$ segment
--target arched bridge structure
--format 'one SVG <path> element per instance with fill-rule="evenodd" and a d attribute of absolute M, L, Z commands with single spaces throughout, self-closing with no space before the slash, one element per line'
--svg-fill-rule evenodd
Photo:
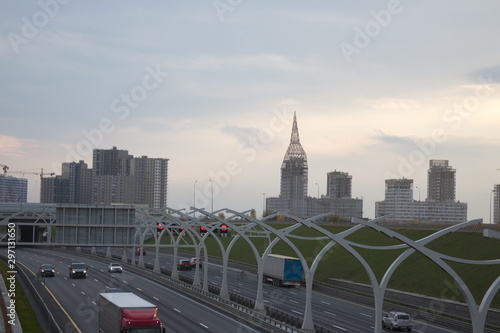
<path fill-rule="evenodd" d="M 389 281 L 399 267 L 414 253 L 420 253 L 446 273 L 459 289 L 465 300 L 469 310 L 473 333 L 482 333 L 485 329 L 487 313 L 500 287 L 500 276 L 491 284 L 478 305 L 467 285 L 450 263 L 477 265 L 500 265 L 500 259 L 486 260 L 468 260 L 439 253 L 427 247 L 430 242 L 471 225 L 482 223 L 481 218 L 446 227 L 418 240 L 411 239 L 378 223 L 383 217 L 371 220 L 352 219 L 352 226 L 341 232 L 335 234 L 317 222 L 331 214 L 325 214 L 306 219 L 299 218 L 286 212 L 278 212 L 260 219 L 253 217 L 252 211 L 240 212 L 229 209 L 224 209 L 211 213 L 191 207 L 189 211 L 168 208 L 160 210 L 142 206 L 25 205 L 0 205 L 0 224 L 22 235 L 14 239 L 20 245 L 85 246 L 94 247 L 119 247 L 147 247 L 156 253 L 154 271 L 160 272 L 159 251 L 163 248 L 170 248 L 173 254 L 172 278 L 179 278 L 176 264 L 179 251 L 188 250 L 208 263 L 210 254 L 207 248 L 207 239 L 215 240 L 222 258 L 222 278 L 220 292 L 221 298 L 229 298 L 228 285 L 228 269 L 230 256 L 237 242 L 244 241 L 249 247 L 257 265 L 257 290 L 254 308 L 258 311 L 264 311 L 263 281 L 265 264 L 276 245 L 281 242 L 287 245 L 301 262 L 306 295 L 302 325 L 302 331 L 311 332 L 315 331 L 312 310 L 312 303 L 314 278 L 321 262 L 328 256 L 335 255 L 335 249 L 342 248 L 360 263 L 369 279 L 375 305 L 374 332 L 381 332 L 382 308 Z M 399 250 L 400 254 L 392 261 L 380 279 L 359 250 L 386 251 Z M 366 245 L 350 241 L 348 236 L 363 228 L 372 229 L 398 241 L 398 245 L 384 246 Z M 193 285 L 208 292 L 208 275 L 208 265 L 203 265 L 203 270 L 196 264 Z M 305 255 L 296 244 L 304 241 L 314 246 L 320 245 L 313 257 Z M 145 266 L 141 251 L 136 259 L 136 251 L 132 251 L 132 263 Z M 279 216 L 286 218 L 289 223 L 279 227 L 272 221 Z M 315 237 L 305 236 L 298 232 L 302 228 L 314 230 Z M 253 241 L 256 237 L 265 239 L 264 248 L 258 248 Z M 492 231 L 485 231 L 484 237 L 500 238 L 499 234 Z M 6 233 L 3 239 L 13 236 Z M 223 242 L 221 237 L 231 237 Z M 125 249 L 123 255 L 126 260 Z"/>

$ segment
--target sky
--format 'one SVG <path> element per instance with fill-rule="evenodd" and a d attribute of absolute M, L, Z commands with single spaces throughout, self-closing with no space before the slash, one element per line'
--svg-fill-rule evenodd
<path fill-rule="evenodd" d="M 10 175 L 28 178 L 28 202 L 39 202 L 40 172 L 60 174 L 61 163 L 83 160 L 92 167 L 92 149 L 124 149 L 132 155 L 169 159 L 168 207 L 178 209 L 192 206 L 218 209 L 227 208 L 239 211 L 255 209 L 260 217 L 266 197 L 279 196 L 281 162 L 289 145 L 293 116 L 296 112 L 301 143 L 308 156 L 308 192 L 311 197 L 325 195 L 327 172 L 338 170 L 352 175 L 352 197 L 364 198 L 364 216 L 374 218 L 375 202 L 384 200 L 385 178 L 414 178 L 414 200 L 427 198 L 427 171 L 430 159 L 444 159 L 456 170 L 456 200 L 468 203 L 468 218 L 490 220 L 490 198 L 494 184 L 500 184 L 500 141 L 498 127 L 500 120 L 500 26 L 498 1 L 394 1 L 261 1 L 237 0 L 145 1 L 81 1 L 59 0 L 21 1 L 6 0 L 0 6 L 0 164 L 9 166 Z"/>

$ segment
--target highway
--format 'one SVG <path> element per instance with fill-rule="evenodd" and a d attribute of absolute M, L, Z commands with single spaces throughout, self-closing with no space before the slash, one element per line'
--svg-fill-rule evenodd
<path fill-rule="evenodd" d="M 313 314 L 315 323 L 336 332 L 374 332 L 374 309 L 370 307 L 348 301 L 318 292 L 314 292 L 313 299 Z M 304 288 L 281 288 L 268 284 L 264 284 L 264 303 L 286 313 L 302 318 L 304 314 L 304 307 L 306 295 Z M 240 269 L 228 268 L 228 286 L 229 292 L 236 293 L 253 300 L 256 298 L 257 275 Z M 432 333 L 457 332 L 444 328 L 435 326 L 431 323 L 418 320 L 413 320 L 413 332 L 422 333 L 420 332 Z M 220 287 L 222 279 L 222 266 L 210 262 L 208 269 L 209 284 Z M 170 254 L 160 253 L 160 264 L 162 268 L 173 269 L 173 258 Z M 154 264 L 154 252 L 148 252 L 143 258 L 145 263 Z M 190 271 L 180 271 L 179 274 L 194 277 L 195 270 Z M 121 250 L 116 249 L 115 255 L 121 256 Z M 203 282 L 203 270 L 198 271 Z M 129 259 L 132 254 L 128 253 Z M 390 331 L 386 329 L 381 332 Z"/>
<path fill-rule="evenodd" d="M 98 332 L 98 319 L 96 299 L 99 292 L 105 292 L 107 287 L 119 288 L 123 291 L 133 292 L 159 307 L 159 316 L 168 332 L 264 332 L 251 326 L 188 297 L 183 294 L 125 270 L 123 273 L 108 273 L 106 264 L 98 261 L 80 257 L 73 253 L 27 248 L 16 248 L 16 259 L 17 263 L 27 267 L 32 273 L 33 280 L 37 281 L 35 274 L 41 264 L 46 263 L 54 265 L 57 276 L 45 278 L 45 285 L 67 315 L 68 322 L 61 325 L 64 332 L 72 332 L 70 321 L 77 328 L 76 332 Z M 70 279 L 68 273 L 68 264 L 75 261 L 87 263 L 89 270 L 89 276 L 85 279 Z"/>
<path fill-rule="evenodd" d="M 57 273 L 55 278 L 47 277 L 44 284 L 67 314 L 68 321 L 78 328 L 77 332 L 98 332 L 98 320 L 96 300 L 98 292 L 105 292 L 107 286 L 133 292 L 159 307 L 159 316 L 168 332 L 263 332 L 263 331 L 194 300 L 177 291 L 125 270 L 123 273 L 109 273 L 105 263 L 79 256 L 75 253 L 31 248 L 16 248 L 16 260 L 30 269 L 36 281 L 35 274 L 41 264 L 49 263 L 55 266 Z M 371 308 L 314 291 L 313 300 L 313 314 L 315 323 L 336 332 L 374 332 L 374 312 Z M 283 312 L 302 318 L 304 309 L 305 288 L 281 288 L 268 284 L 264 284 L 264 303 Z M 229 291 L 254 300 L 256 296 L 257 275 L 248 272 L 230 268 L 228 277 Z M 89 265 L 89 275 L 87 279 L 70 279 L 68 275 L 68 264 L 73 261 L 84 262 Z M 413 319 L 413 332 L 422 333 L 456 332 Z M 220 287 L 222 279 L 222 266 L 215 264 L 208 264 L 209 284 Z M 160 261 L 162 268 L 171 269 L 173 264 L 172 258 L 169 254 L 160 253 Z M 154 263 L 154 254 L 149 252 L 143 259 L 148 263 Z M 189 276 L 194 276 L 195 270 L 179 272 Z M 200 269 L 200 276 L 203 277 L 203 273 Z M 66 322 L 67 327 L 72 326 Z"/>

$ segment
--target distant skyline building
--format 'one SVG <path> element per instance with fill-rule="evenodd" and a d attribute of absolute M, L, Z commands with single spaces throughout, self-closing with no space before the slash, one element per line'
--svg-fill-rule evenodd
<path fill-rule="evenodd" d="M 168 159 L 160 158 L 148 158 L 146 155 L 141 157 L 134 157 L 131 161 L 130 167 L 131 173 L 136 178 L 135 195 L 135 203 L 142 204 L 147 204 L 151 207 L 159 209 L 167 207 L 168 177 Z"/>
<path fill-rule="evenodd" d="M 341 171 L 335 171 L 327 173 L 327 191 L 326 195 L 331 198 L 337 199 L 346 198 L 351 198 L 352 186 L 352 176 L 345 172 L 339 172 Z"/>
<path fill-rule="evenodd" d="M 307 202 L 308 180 L 308 169 L 307 156 L 300 142 L 297 122 L 295 111 L 293 121 L 290 143 L 284 157 L 281 167 L 280 194 L 278 198 L 267 198 L 266 202 L 267 210 L 278 211 L 288 211 L 300 217 L 307 217 Z"/>
<path fill-rule="evenodd" d="M 493 190 L 493 219 L 492 223 L 496 224 L 500 224 L 500 184 L 495 184 Z M 491 206 L 491 201 L 490 204 Z"/>
<path fill-rule="evenodd" d="M 120 150 L 115 147 L 111 149 L 94 149 L 93 154 L 92 169 L 88 169 L 87 164 L 82 161 L 62 164 L 62 174 L 52 178 L 42 178 L 41 197 L 41 203 L 98 204 L 104 205 L 117 204 L 141 204 L 160 209 L 165 208 L 167 203 L 168 158 L 149 158 L 145 156 L 137 158 L 129 154 L 127 150 Z"/>
<path fill-rule="evenodd" d="M 133 204 L 135 200 L 135 180 L 130 173 L 130 162 L 132 157 L 127 150 L 120 150 L 113 146 L 112 149 L 93 149 L 92 180 L 92 202 L 95 204 L 102 204 L 107 205 L 115 203 Z"/>
<path fill-rule="evenodd" d="M 361 218 L 363 213 L 362 199 L 355 199 L 351 198 L 352 185 L 351 186 L 352 178 L 348 173 L 335 171 L 327 174 L 327 195 L 320 198 L 315 198 L 308 196 L 308 170 L 307 155 L 300 142 L 297 121 L 295 111 L 294 114 L 290 143 L 286 152 L 281 166 L 280 193 L 279 197 L 272 197 L 266 198 L 266 212 L 283 211 L 291 213 L 303 218 L 311 217 L 319 214 L 330 213 L 347 219 L 353 217 Z"/>
<path fill-rule="evenodd" d="M 427 201 L 444 202 L 455 202 L 456 180 L 456 170 L 449 166 L 448 160 L 429 160 L 428 179 Z"/>
<path fill-rule="evenodd" d="M 449 165 L 447 160 L 431 160 L 429 163 L 428 176 L 428 198 L 424 201 L 417 201 L 413 200 L 413 179 L 389 179 L 385 181 L 385 199 L 375 203 L 375 217 L 388 216 L 388 221 L 407 222 L 411 221 L 420 222 L 437 222 L 456 223 L 465 222 L 467 219 L 467 203 L 463 203 L 455 200 L 455 175 L 456 171 Z"/>
<path fill-rule="evenodd" d="M 27 179 L 10 176 L 4 174 L 0 174 L 0 202 L 8 203 L 9 202 L 13 203 L 18 202 L 27 202 L 27 197 L 28 181 Z"/>

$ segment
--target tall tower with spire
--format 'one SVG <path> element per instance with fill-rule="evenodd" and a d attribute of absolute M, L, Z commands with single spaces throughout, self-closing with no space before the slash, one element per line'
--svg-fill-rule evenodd
<path fill-rule="evenodd" d="M 307 211 L 308 175 L 308 166 L 306 154 L 300 142 L 296 116 L 295 111 L 293 121 L 290 143 L 284 157 L 281 167 L 281 173 L 280 194 L 278 198 L 267 198 L 267 210 L 278 211 L 287 211 L 300 217 L 307 217 Z"/>

